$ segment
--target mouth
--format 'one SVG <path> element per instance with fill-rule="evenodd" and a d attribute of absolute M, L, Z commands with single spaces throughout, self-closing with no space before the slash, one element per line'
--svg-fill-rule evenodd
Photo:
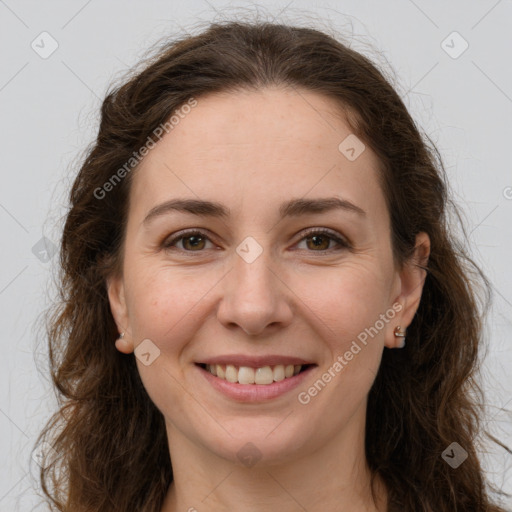
<path fill-rule="evenodd" d="M 243 358 L 237 357 L 240 365 L 230 364 L 237 361 L 226 362 L 227 358 L 221 357 L 202 363 L 194 363 L 197 370 L 207 384 L 217 392 L 231 400 L 241 403 L 264 403 L 270 400 L 287 395 L 299 386 L 304 384 L 318 365 L 309 363 L 301 359 L 280 357 L 268 358 L 264 361 L 250 360 L 243 361 L 244 365 L 251 364 L 255 366 L 245 366 L 241 365 Z"/>
<path fill-rule="evenodd" d="M 247 385 L 257 385 L 268 386 L 272 384 L 290 379 L 317 365 L 314 364 L 286 364 L 268 365 L 257 367 L 243 366 L 239 366 L 231 364 L 217 364 L 195 363 L 202 369 L 221 380 L 234 384 Z"/>

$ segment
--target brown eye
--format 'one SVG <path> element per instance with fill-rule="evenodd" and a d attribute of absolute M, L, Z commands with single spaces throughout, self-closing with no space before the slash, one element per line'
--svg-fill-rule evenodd
<path fill-rule="evenodd" d="M 188 252 L 200 252 L 204 249 L 207 242 L 211 242 L 207 236 L 203 233 L 199 231 L 191 231 L 193 232 L 183 233 L 173 237 L 164 242 L 163 247 L 167 249 L 176 248 Z M 176 247 L 180 242 L 181 246 Z"/>
<path fill-rule="evenodd" d="M 313 235 L 315 236 L 310 236 L 306 238 L 308 248 L 313 249 L 315 250 L 320 249 L 324 250 L 329 248 L 330 242 L 330 238 L 324 235 Z M 312 242 L 310 243 L 307 242 Z"/>
<path fill-rule="evenodd" d="M 183 243 L 183 247 L 187 250 L 190 250 L 203 249 L 205 244 L 205 240 L 202 236 L 190 235 L 192 236 L 187 236 L 182 238 Z"/>
<path fill-rule="evenodd" d="M 307 250 L 315 252 L 326 252 L 337 249 L 330 247 L 332 242 L 336 242 L 339 250 L 343 248 L 348 248 L 351 246 L 343 239 L 334 232 L 331 231 L 324 228 L 325 229 L 312 229 L 307 232 L 306 235 L 299 243 L 305 241 Z"/>

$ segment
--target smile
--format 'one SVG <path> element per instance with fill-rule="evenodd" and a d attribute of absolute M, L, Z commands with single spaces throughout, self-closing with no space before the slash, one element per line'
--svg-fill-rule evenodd
<path fill-rule="evenodd" d="M 238 402 L 263 402 L 286 394 L 299 386 L 317 366 L 316 364 L 271 364 L 260 366 L 239 366 L 232 364 L 221 364 L 218 358 L 216 362 L 204 363 L 195 363 L 195 367 L 199 370 L 200 374 L 213 389 L 225 396 Z"/>
<path fill-rule="evenodd" d="M 246 384 L 253 384 L 268 385 L 290 378 L 299 373 L 309 365 L 296 365 L 290 364 L 286 365 L 280 364 L 272 366 L 264 366 L 256 368 L 245 366 L 237 366 L 230 364 L 206 364 L 201 366 L 212 374 L 220 379 L 233 383 Z"/>

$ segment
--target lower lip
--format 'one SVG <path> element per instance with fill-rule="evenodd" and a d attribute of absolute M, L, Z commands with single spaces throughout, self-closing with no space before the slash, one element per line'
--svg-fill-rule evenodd
<path fill-rule="evenodd" d="M 207 370 L 196 364 L 196 366 L 204 377 L 214 388 L 230 398 L 242 402 L 256 402 L 269 400 L 282 395 L 294 389 L 306 379 L 316 365 L 311 365 L 305 370 L 293 376 L 277 382 L 266 385 L 233 383 L 217 377 L 212 374 Z"/>

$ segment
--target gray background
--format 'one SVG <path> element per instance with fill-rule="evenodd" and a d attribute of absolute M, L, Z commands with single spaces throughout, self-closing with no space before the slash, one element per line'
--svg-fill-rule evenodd
<path fill-rule="evenodd" d="M 390 1 L 266 1 L 257 3 L 196 0 L 190 1 L 44 1 L 0 0 L 0 124 L 2 149 L 0 203 L 1 262 L 0 271 L 0 383 L 0 511 L 29 510 L 36 504 L 33 476 L 39 468 L 29 456 L 37 436 L 55 404 L 45 366 L 45 345 L 41 314 L 50 302 L 57 258 L 52 255 L 53 244 L 57 244 L 66 202 L 66 193 L 83 150 L 92 141 L 98 126 L 98 110 L 109 83 L 141 58 L 148 47 L 162 37 L 188 31 L 195 32 L 208 21 L 235 16 L 249 16 L 258 10 L 263 17 L 292 23 L 331 27 L 353 41 L 353 47 L 371 57 L 390 76 L 416 121 L 430 135 L 442 153 L 455 199 L 463 209 L 472 254 L 493 283 L 494 301 L 486 326 L 489 348 L 482 370 L 488 413 L 484 425 L 512 447 L 511 416 L 501 409 L 512 409 L 512 272 L 510 268 L 512 206 L 511 137 L 512 131 L 512 4 L 511 0 L 453 1 L 396 0 Z M 499 487 L 512 493 L 512 460 L 506 451 L 482 440 L 481 455 L 490 479 Z M 45 253 L 40 250 L 43 234 L 47 239 Z M 45 57 L 52 44 L 59 44 L 55 52 Z M 466 43 L 470 46 L 459 56 Z"/>

